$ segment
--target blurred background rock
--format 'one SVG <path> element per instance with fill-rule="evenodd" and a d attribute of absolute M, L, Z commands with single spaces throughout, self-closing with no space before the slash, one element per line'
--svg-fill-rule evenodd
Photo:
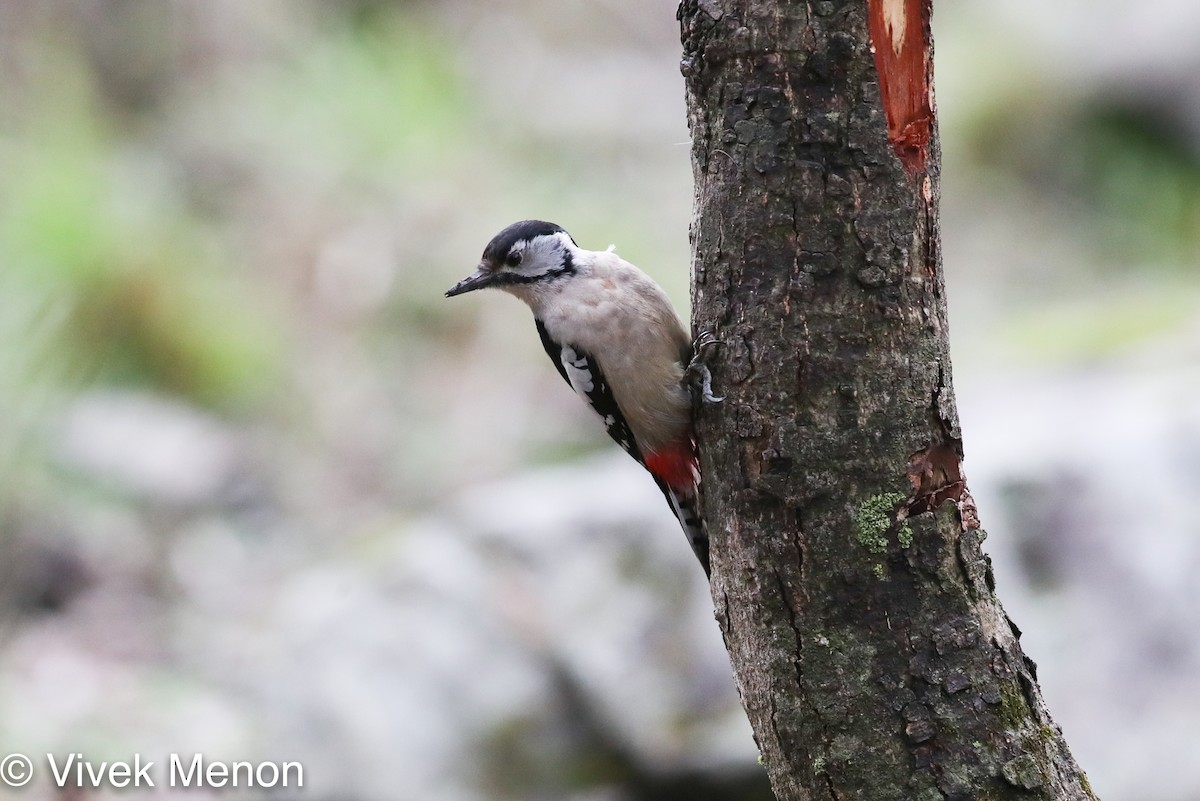
<path fill-rule="evenodd" d="M 523 307 L 503 297 L 444 303 L 441 292 L 470 269 L 492 233 L 519 217 L 553 218 L 592 249 L 614 243 L 686 303 L 691 180 L 673 3 L 665 0 L 442 2 L 2 0 L 0 21 L 0 750 L 118 759 L 200 751 L 211 759 L 302 760 L 309 799 L 752 799 L 768 797 L 699 572 L 652 484 L 606 438 L 545 363 Z M 1164 801 L 1200 798 L 1200 604 L 1193 586 L 1200 566 L 1200 273 L 1200 8 L 1187 0 L 958 3 L 938 7 L 935 34 L 944 167 L 943 228 L 956 375 L 968 460 L 1004 602 L 1021 626 L 1054 713 L 1101 798 Z M 19 797 L 51 797 L 44 776 Z"/>

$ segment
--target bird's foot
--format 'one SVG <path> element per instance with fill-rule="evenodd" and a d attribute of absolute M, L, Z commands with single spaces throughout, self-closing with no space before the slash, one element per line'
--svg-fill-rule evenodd
<path fill-rule="evenodd" d="M 692 357 L 684 372 L 684 382 L 691 394 L 693 406 L 698 408 L 704 403 L 721 403 L 725 398 L 716 396 L 712 393 L 712 374 L 706 363 L 710 350 L 723 344 L 709 331 L 703 331 L 692 343 Z"/>

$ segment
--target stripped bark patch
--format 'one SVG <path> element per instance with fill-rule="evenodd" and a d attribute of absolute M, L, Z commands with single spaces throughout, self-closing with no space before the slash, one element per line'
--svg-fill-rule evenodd
<path fill-rule="evenodd" d="M 912 454 L 907 465 L 907 475 L 914 488 L 906 507 L 909 515 L 917 515 L 934 509 L 946 500 L 960 501 L 965 497 L 970 498 L 961 466 L 961 460 L 955 449 L 948 445 L 939 444 Z"/>
<path fill-rule="evenodd" d="M 868 24 L 884 109 L 888 125 L 888 139 L 909 176 L 915 177 L 925 171 L 928 147 L 932 136 L 933 118 L 931 20 L 932 0 L 868 0 Z"/>

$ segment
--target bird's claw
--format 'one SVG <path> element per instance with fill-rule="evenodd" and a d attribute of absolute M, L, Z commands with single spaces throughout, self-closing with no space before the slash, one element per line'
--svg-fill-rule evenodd
<path fill-rule="evenodd" d="M 711 347 L 723 344 L 711 331 L 705 330 L 696 337 L 692 344 L 692 348 L 694 356 L 692 360 L 708 351 Z"/>
<path fill-rule="evenodd" d="M 711 331 L 704 331 L 697 336 L 692 345 L 692 351 L 693 355 L 685 370 L 684 377 L 686 383 L 692 396 L 694 406 L 698 407 L 704 403 L 719 403 L 726 398 L 715 396 L 712 391 L 712 377 L 711 372 L 706 363 L 707 354 L 712 348 L 722 344 Z"/>

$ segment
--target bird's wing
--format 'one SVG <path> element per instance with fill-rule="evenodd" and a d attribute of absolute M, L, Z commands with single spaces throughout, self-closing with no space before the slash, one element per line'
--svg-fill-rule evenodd
<path fill-rule="evenodd" d="M 560 374 L 576 393 L 585 399 L 594 412 L 601 418 L 610 437 L 641 464 L 645 463 L 629 425 L 619 406 L 597 361 L 585 351 L 577 347 L 553 341 L 541 320 L 535 320 L 540 339 L 544 348 Z"/>
<path fill-rule="evenodd" d="M 562 377 L 590 406 L 602 419 L 610 437 L 649 471 L 683 528 L 693 550 L 701 563 L 706 575 L 710 577 L 709 542 L 697 509 L 697 497 L 694 490 L 689 492 L 672 488 L 646 461 L 597 361 L 581 348 L 556 342 L 548 333 L 542 321 L 535 318 L 536 326 L 544 348 Z"/>

